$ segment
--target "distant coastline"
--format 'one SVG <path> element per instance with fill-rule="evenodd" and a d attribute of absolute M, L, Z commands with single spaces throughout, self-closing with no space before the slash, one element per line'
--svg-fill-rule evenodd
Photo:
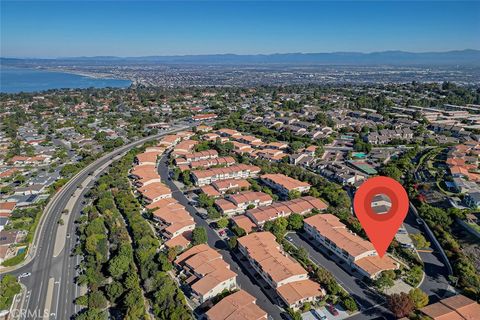
<path fill-rule="evenodd" d="M 119 79 L 109 74 L 92 73 L 81 71 L 76 71 L 65 68 L 31 67 L 15 66 L 0 64 L 0 93 L 34 92 L 55 89 L 81 89 L 93 87 L 94 88 L 104 88 L 108 87 L 119 88 L 128 88 L 133 82 L 127 79 Z"/>

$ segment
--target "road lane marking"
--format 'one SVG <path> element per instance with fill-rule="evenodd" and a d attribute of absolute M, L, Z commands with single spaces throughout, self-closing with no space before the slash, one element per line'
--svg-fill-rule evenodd
<path fill-rule="evenodd" d="M 45 315 L 44 319 L 48 320 L 50 317 L 50 310 L 52 302 L 55 279 L 52 277 L 51 277 L 48 282 L 47 292 L 46 297 L 44 309 L 44 314 L 42 315 Z"/>
<path fill-rule="evenodd" d="M 55 314 L 58 314 L 58 310 L 60 297 L 60 291 L 61 285 L 60 287 L 61 277 L 59 280 L 54 283 L 58 284 L 57 302 L 56 305 Z"/>

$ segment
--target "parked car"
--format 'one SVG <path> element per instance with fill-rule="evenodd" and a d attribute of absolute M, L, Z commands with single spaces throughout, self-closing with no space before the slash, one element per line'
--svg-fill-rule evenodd
<path fill-rule="evenodd" d="M 333 304 L 328 304 L 327 307 L 328 310 L 332 315 L 337 316 L 339 315 L 338 311 Z"/>
<path fill-rule="evenodd" d="M 313 309 L 312 312 L 313 315 L 316 319 L 321 320 L 326 320 L 328 319 L 326 315 L 323 312 L 319 311 L 315 310 L 317 309 Z"/>

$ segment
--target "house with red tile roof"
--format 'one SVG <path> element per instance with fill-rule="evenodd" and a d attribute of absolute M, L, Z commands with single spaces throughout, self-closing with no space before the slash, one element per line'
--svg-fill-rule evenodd
<path fill-rule="evenodd" d="M 261 176 L 262 182 L 274 189 L 282 195 L 286 196 L 292 191 L 297 191 L 301 193 L 308 192 L 310 188 L 310 184 L 298 180 L 287 176 L 283 174 L 265 174 Z"/>
<path fill-rule="evenodd" d="M 212 185 L 216 190 L 222 194 L 224 194 L 230 192 L 243 191 L 249 189 L 251 185 L 250 184 L 246 179 L 227 179 L 225 180 L 221 180 L 213 182 Z"/>
<path fill-rule="evenodd" d="M 256 298 L 243 290 L 240 290 L 224 298 L 205 313 L 206 319 L 209 320 L 267 320 L 267 313 L 256 304 Z"/>
<path fill-rule="evenodd" d="M 251 265 L 271 287 L 275 289 L 282 300 L 287 306 L 295 310 L 301 308 L 305 302 L 312 302 L 316 301 L 324 296 L 325 292 L 318 283 L 313 281 L 308 278 L 308 272 L 295 260 L 282 250 L 281 246 L 277 243 L 274 235 L 269 232 L 255 232 L 242 237 L 238 238 L 238 247 L 240 252 L 247 258 Z"/>
<path fill-rule="evenodd" d="M 249 206 L 257 207 L 266 206 L 271 204 L 273 200 L 271 196 L 267 194 L 262 192 L 249 191 L 246 191 L 235 194 L 226 195 L 225 199 L 220 199 L 215 201 L 215 204 L 221 213 L 227 215 L 231 215 L 244 212 Z"/>
<path fill-rule="evenodd" d="M 348 230 L 344 224 L 340 222 L 339 218 L 331 214 L 317 214 L 304 220 L 304 230 L 316 241 L 335 254 L 361 275 L 373 279 L 377 278 L 383 270 L 395 270 L 399 268 L 399 263 L 394 260 L 387 255 L 379 257 L 371 242 L 367 241 Z"/>
<path fill-rule="evenodd" d="M 259 173 L 261 169 L 256 166 L 244 164 L 238 164 L 229 167 L 221 168 L 213 168 L 206 170 L 193 170 L 191 174 L 195 184 L 198 186 L 203 186 L 220 180 L 235 179 L 244 179 L 254 177 Z"/>
<path fill-rule="evenodd" d="M 186 278 L 185 284 L 189 286 L 192 292 L 192 298 L 200 303 L 202 303 L 220 294 L 225 290 L 230 291 L 237 288 L 237 284 L 236 280 L 237 274 L 231 270 L 229 265 L 223 259 L 221 254 L 215 250 L 211 248 L 206 244 L 200 244 L 189 249 L 178 256 L 174 263 L 180 271 L 180 274 Z"/>
<path fill-rule="evenodd" d="M 309 196 L 299 198 L 287 201 L 276 202 L 270 205 L 253 209 L 247 210 L 246 214 L 258 227 L 262 227 L 267 221 L 272 221 L 280 217 L 287 217 L 293 213 L 304 215 L 309 213 L 314 210 L 323 211 L 327 209 L 328 205 L 320 199 Z"/>
<path fill-rule="evenodd" d="M 16 202 L 12 201 L 9 201 L 5 202 L 0 202 L 0 217 L 9 217 L 15 208 L 16 206 Z"/>
<path fill-rule="evenodd" d="M 137 189 L 147 203 L 152 203 L 162 199 L 171 198 L 172 196 L 171 190 L 161 182 L 154 182 L 147 185 L 141 187 Z"/>
<path fill-rule="evenodd" d="M 427 316 L 433 320 L 471 320 L 478 319 L 480 314 L 480 305 L 475 301 L 464 296 L 459 294 L 445 299 L 443 299 L 438 302 L 429 305 L 419 310 L 426 316 Z"/>
<path fill-rule="evenodd" d="M 218 117 L 216 114 L 212 113 L 208 113 L 206 114 L 200 114 L 192 116 L 192 120 L 195 121 L 201 121 L 210 120 L 214 119 Z"/>

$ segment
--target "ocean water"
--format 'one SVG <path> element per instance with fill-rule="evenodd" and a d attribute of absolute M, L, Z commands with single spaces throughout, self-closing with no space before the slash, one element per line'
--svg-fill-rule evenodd
<path fill-rule="evenodd" d="M 131 81 L 127 80 L 109 79 L 98 79 L 85 76 L 61 72 L 29 69 L 0 66 L 0 92 L 5 93 L 33 92 L 51 89 L 72 88 L 87 88 L 91 87 L 98 88 L 112 87 L 119 88 L 125 88 L 131 85 Z"/>

